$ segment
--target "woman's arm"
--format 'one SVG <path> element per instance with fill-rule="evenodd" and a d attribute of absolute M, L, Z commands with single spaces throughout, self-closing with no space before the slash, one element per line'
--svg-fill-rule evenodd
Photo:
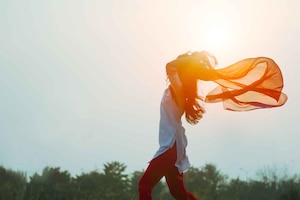
<path fill-rule="evenodd" d="M 170 71 L 175 70 L 175 68 L 180 75 L 181 76 L 185 75 L 189 76 L 193 76 L 198 79 L 200 80 L 209 81 L 214 80 L 218 78 L 218 75 L 215 69 L 214 70 L 207 61 L 203 61 L 202 57 L 198 56 L 186 56 L 188 57 L 184 57 L 178 58 L 172 61 L 167 64 L 167 68 L 169 65 Z"/>
<path fill-rule="evenodd" d="M 175 94 L 176 97 L 175 97 L 177 105 L 183 109 L 185 108 L 185 99 L 182 87 L 182 84 L 178 74 L 177 67 L 179 67 L 171 63 L 168 63 L 166 66 L 166 72 L 172 88 L 174 90 Z"/>

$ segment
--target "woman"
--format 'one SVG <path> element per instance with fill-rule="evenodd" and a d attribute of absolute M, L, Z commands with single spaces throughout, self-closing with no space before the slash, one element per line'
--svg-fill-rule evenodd
<path fill-rule="evenodd" d="M 187 157 L 185 151 L 187 144 L 187 140 L 185 134 L 185 130 L 182 126 L 181 117 L 185 112 L 186 120 L 191 124 L 196 124 L 202 116 L 204 110 L 198 101 L 203 99 L 197 95 L 197 82 L 198 78 L 192 75 L 185 62 L 191 60 L 186 58 L 194 57 L 197 53 L 191 54 L 187 53 L 178 57 L 177 59 L 167 64 L 166 71 L 170 84 L 165 91 L 161 103 L 160 111 L 159 140 L 160 148 L 154 156 L 147 169 L 141 178 L 139 184 L 139 199 L 144 200 L 152 199 L 151 194 L 152 189 L 159 180 L 164 176 L 165 176 L 170 192 L 175 199 L 197 199 L 193 195 L 186 191 L 183 180 L 183 173 L 190 165 Z M 208 66 L 206 67 L 211 67 L 209 63 L 205 62 Z M 199 52 L 198 59 L 201 58 Z"/>
<path fill-rule="evenodd" d="M 275 62 L 268 58 L 263 57 L 246 59 L 232 65 L 223 69 L 215 70 L 214 67 L 217 63 L 216 59 L 212 54 L 203 51 L 201 52 L 187 53 L 179 56 L 174 60 L 166 65 L 166 71 L 170 84 L 165 91 L 161 102 L 160 113 L 159 136 L 159 143 L 160 147 L 150 162 L 148 167 L 139 181 L 139 200 L 145 200 L 152 199 L 151 192 L 153 188 L 160 180 L 164 175 L 170 191 L 173 197 L 180 200 L 198 199 L 193 195 L 185 190 L 183 178 L 183 172 L 189 168 L 190 164 L 186 152 L 187 140 L 181 119 L 183 113 L 188 123 L 193 124 L 197 124 L 205 111 L 200 103 L 205 99 L 197 94 L 197 80 L 214 81 L 220 85 L 209 93 L 204 101 L 209 102 L 218 102 L 223 101 L 225 109 L 237 111 L 241 111 L 280 106 L 286 102 L 287 98 L 285 94 L 281 93 L 283 86 L 283 82 L 281 73 Z"/>

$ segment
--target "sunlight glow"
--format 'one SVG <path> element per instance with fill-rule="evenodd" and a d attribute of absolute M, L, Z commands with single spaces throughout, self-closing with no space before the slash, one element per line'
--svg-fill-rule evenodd
<path fill-rule="evenodd" d="M 234 5 L 224 3 L 215 7 L 212 3 L 208 2 L 206 4 L 202 4 L 202 12 L 196 9 L 194 10 L 189 10 L 189 14 L 187 19 L 188 23 L 188 33 L 190 38 L 189 42 L 195 45 L 193 48 L 198 49 L 205 49 L 212 52 L 216 55 L 222 55 L 225 51 L 229 55 L 232 50 L 236 49 L 239 42 L 241 24 L 238 11 L 234 7 Z M 213 7 L 215 9 L 209 9 Z"/>
<path fill-rule="evenodd" d="M 203 19 L 203 31 L 202 29 L 204 39 L 209 47 L 214 48 L 220 48 L 224 47 L 229 46 L 234 33 L 233 34 L 233 29 L 230 23 L 231 20 L 230 20 L 229 16 L 221 13 L 207 13 Z"/>
<path fill-rule="evenodd" d="M 221 45 L 227 42 L 229 38 L 229 33 L 230 31 L 226 29 L 227 28 L 222 26 L 216 25 L 212 25 L 207 31 L 207 35 L 208 43 L 215 47 L 216 46 Z"/>

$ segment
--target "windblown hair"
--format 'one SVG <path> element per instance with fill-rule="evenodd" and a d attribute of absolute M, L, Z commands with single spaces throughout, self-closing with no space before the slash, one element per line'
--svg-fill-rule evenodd
<path fill-rule="evenodd" d="M 188 64 L 185 66 L 181 66 L 178 71 L 179 77 L 180 77 L 185 98 L 185 117 L 188 123 L 193 124 L 191 125 L 197 124 L 202 117 L 206 110 L 201 106 L 200 101 L 204 101 L 204 97 L 200 96 L 198 93 L 198 82 L 199 78 L 198 74 L 201 73 L 201 70 L 196 70 L 204 67 L 207 68 L 213 68 L 213 67 L 209 59 L 210 58 L 216 59 L 212 54 L 202 51 L 204 52 L 188 52 L 184 54 L 178 56 L 177 59 L 191 57 L 196 57 L 199 62 L 196 66 L 192 64 Z M 215 63 L 217 63 L 215 59 Z"/>

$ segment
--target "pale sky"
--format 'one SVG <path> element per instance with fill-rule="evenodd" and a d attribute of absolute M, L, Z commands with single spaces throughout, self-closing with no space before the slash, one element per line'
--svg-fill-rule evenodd
<path fill-rule="evenodd" d="M 118 161 L 127 165 L 127 174 L 137 170 L 143 170 L 158 148 L 158 128 L 160 99 L 166 86 L 165 64 L 188 50 L 195 51 L 208 50 L 217 56 L 220 69 L 246 57 L 266 56 L 274 59 L 281 68 L 285 83 L 284 92 L 290 97 L 284 107 L 239 113 L 222 110 L 222 104 L 206 104 L 207 113 L 197 126 L 192 126 L 184 122 L 189 143 L 187 151 L 191 164 L 195 167 L 200 167 L 208 163 L 214 163 L 221 172 L 232 177 L 255 177 L 256 172 L 266 167 L 274 168 L 291 174 L 300 173 L 300 143 L 299 119 L 300 113 L 299 102 L 300 68 L 298 63 L 300 48 L 300 4 L 298 0 L 230 0 L 226 1 L 200 0 L 53 0 L 39 1 L 1 0 L 0 5 L 0 127 L 0 164 L 7 168 L 24 171 L 30 174 L 41 171 L 46 166 L 60 167 L 69 171 L 74 175 L 98 169 L 102 171 L 104 162 Z M 203 91 L 206 92 L 215 85 L 204 83 Z"/>

